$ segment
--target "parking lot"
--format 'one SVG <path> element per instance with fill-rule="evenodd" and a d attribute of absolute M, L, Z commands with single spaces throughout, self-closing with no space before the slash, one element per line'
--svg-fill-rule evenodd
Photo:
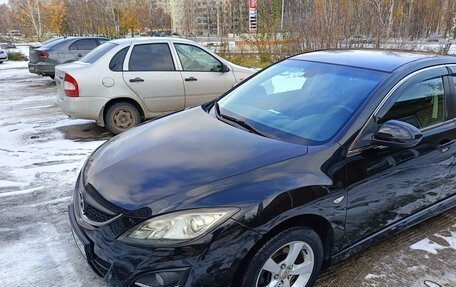
<path fill-rule="evenodd" d="M 0 281 L 2 286 L 107 286 L 94 275 L 73 243 L 67 215 L 67 207 L 71 200 L 71 194 L 75 179 L 86 157 L 97 147 L 112 136 L 104 129 L 96 126 L 94 122 L 70 119 L 63 115 L 56 104 L 56 86 L 50 78 L 28 74 L 27 62 L 8 62 L 0 65 L 0 213 L 0 264 L 1 268 Z M 317 286 L 456 286 L 456 208 L 445 214 L 430 220 L 370 248 L 364 252 L 330 268 L 319 279 Z"/>

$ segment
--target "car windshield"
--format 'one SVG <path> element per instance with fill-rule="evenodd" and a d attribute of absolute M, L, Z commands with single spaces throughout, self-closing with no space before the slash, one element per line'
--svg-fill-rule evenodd
<path fill-rule="evenodd" d="M 90 52 L 79 61 L 82 62 L 92 64 L 94 63 L 106 53 L 117 45 L 117 44 L 111 42 L 107 42 L 97 47 Z"/>
<path fill-rule="evenodd" d="M 352 67 L 290 59 L 272 66 L 237 88 L 218 101 L 219 110 L 222 115 L 240 120 L 260 131 L 286 141 L 312 145 L 324 143 L 331 139 L 353 115 L 358 108 L 367 97 L 387 75 L 387 73 Z"/>

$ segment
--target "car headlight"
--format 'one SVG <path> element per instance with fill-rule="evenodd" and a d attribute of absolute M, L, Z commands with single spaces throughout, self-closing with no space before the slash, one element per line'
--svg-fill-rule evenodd
<path fill-rule="evenodd" d="M 212 208 L 196 209 L 170 213 L 152 218 L 137 225 L 121 235 L 118 239 L 126 243 L 143 244 L 162 244 L 173 243 L 191 240 L 201 236 L 207 233 L 214 228 L 222 223 L 240 210 L 237 208 L 222 208 Z"/>

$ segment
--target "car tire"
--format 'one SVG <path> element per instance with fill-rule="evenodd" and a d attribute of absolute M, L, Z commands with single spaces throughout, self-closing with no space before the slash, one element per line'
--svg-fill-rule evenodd
<path fill-rule="evenodd" d="M 2 62 L 4 61 L 0 61 L 0 64 L 4 63 Z"/>
<path fill-rule="evenodd" d="M 120 133 L 136 126 L 141 122 L 141 117 L 140 113 L 136 107 L 132 104 L 125 102 L 120 102 L 114 104 L 108 108 L 105 114 L 105 123 L 106 127 L 111 133 L 116 134 Z"/>
<path fill-rule="evenodd" d="M 263 244 L 256 253 L 252 257 L 251 261 L 247 267 L 242 280 L 241 287 L 248 287 L 285 286 L 293 286 L 302 287 L 313 286 L 320 272 L 323 261 L 323 247 L 322 242 L 319 236 L 314 230 L 304 227 L 295 227 L 286 230 L 276 235 Z M 273 282 L 278 283 L 275 286 Z"/>

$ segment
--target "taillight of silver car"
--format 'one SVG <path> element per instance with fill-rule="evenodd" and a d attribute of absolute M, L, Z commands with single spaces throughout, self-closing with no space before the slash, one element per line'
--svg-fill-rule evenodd
<path fill-rule="evenodd" d="M 66 96 L 71 97 L 79 97 L 79 90 L 77 81 L 71 76 L 69 74 L 65 74 L 64 79 L 63 85 L 64 91 Z"/>
<path fill-rule="evenodd" d="M 48 58 L 49 56 L 49 54 L 47 52 L 41 51 L 37 53 L 37 56 L 41 58 Z"/>

